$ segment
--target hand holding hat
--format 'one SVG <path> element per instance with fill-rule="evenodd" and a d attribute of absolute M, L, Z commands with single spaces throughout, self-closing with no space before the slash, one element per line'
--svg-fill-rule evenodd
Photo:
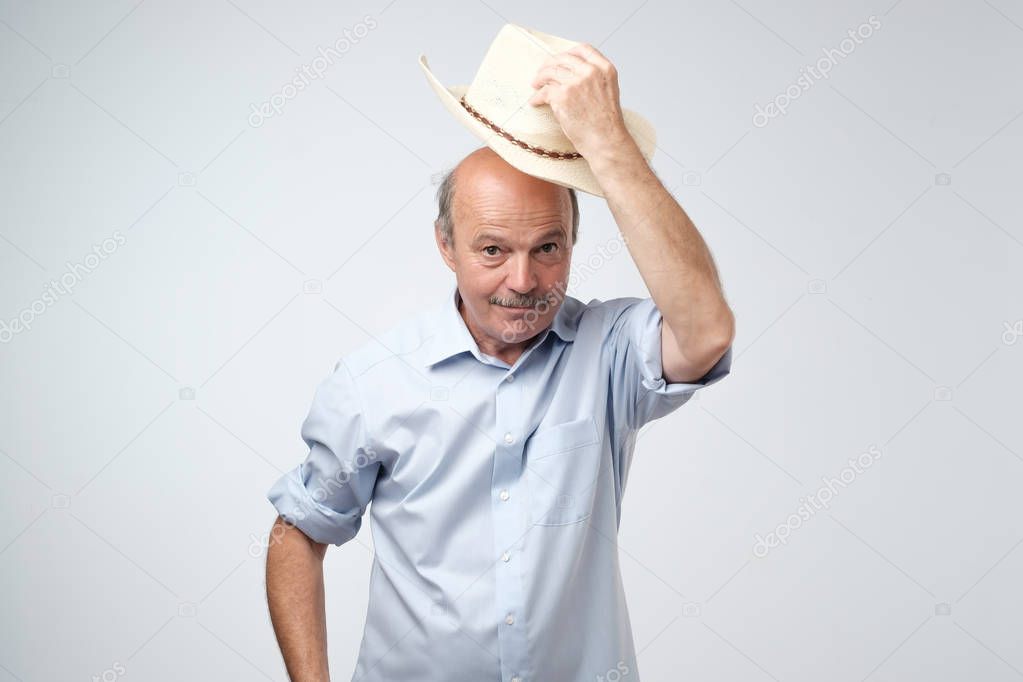
<path fill-rule="evenodd" d="M 549 105 L 565 134 L 583 157 L 592 159 L 603 145 L 635 144 L 629 134 L 621 108 L 617 70 L 611 62 L 593 46 L 583 43 L 548 58 L 539 69 L 531 84 L 537 91 L 528 102 L 532 106 Z"/>

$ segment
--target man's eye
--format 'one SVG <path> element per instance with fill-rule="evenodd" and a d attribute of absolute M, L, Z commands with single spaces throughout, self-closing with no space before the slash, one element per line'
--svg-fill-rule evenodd
<path fill-rule="evenodd" d="M 554 249 L 543 251 L 546 253 L 553 253 L 555 248 L 556 249 L 558 248 L 558 245 L 555 243 L 547 243 L 542 246 L 541 249 L 546 249 L 546 247 L 551 246 L 549 247 L 554 247 Z"/>
<path fill-rule="evenodd" d="M 499 247 L 491 245 L 491 246 L 484 247 L 483 251 L 487 254 L 485 255 L 493 256 L 498 255 L 499 251 Z M 496 251 L 489 251 L 493 249 Z"/>

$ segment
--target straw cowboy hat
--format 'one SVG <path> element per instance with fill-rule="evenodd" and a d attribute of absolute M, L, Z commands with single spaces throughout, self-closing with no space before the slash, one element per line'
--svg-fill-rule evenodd
<path fill-rule="evenodd" d="M 549 56 L 569 49 L 579 43 L 513 24 L 505 24 L 498 33 L 470 85 L 445 86 L 432 74 L 425 55 L 420 55 L 419 62 L 431 86 L 451 114 L 511 165 L 524 172 L 551 182 L 602 197 L 602 192 L 587 162 L 576 150 L 562 129 L 549 105 L 534 106 L 528 103 L 534 92 L 531 82 L 542 64 Z M 636 142 L 644 158 L 649 161 L 655 148 L 656 136 L 653 126 L 637 113 L 623 108 L 625 126 Z"/>

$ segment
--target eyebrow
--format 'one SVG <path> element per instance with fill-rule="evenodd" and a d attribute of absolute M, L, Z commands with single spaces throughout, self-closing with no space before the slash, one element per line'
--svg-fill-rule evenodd
<path fill-rule="evenodd" d="M 506 242 L 499 234 L 491 230 L 487 230 L 478 234 L 471 243 L 474 247 L 486 241 L 494 241 L 502 244 Z M 557 238 L 564 239 L 566 235 L 561 227 L 553 227 L 540 234 L 538 239 L 543 240 L 548 240 L 551 238 Z"/>

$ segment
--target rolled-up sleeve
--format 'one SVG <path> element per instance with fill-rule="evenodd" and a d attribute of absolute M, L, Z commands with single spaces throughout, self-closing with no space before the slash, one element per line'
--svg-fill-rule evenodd
<path fill-rule="evenodd" d="M 629 298 L 610 300 L 612 313 L 607 337 L 612 359 L 610 386 L 616 421 L 632 429 L 638 429 L 648 422 L 663 417 L 681 406 L 699 389 L 717 382 L 729 373 L 731 368 L 732 348 L 728 349 L 713 367 L 702 378 L 690 383 L 669 383 L 664 379 L 661 352 L 661 335 L 662 317 L 652 298 Z"/>
<path fill-rule="evenodd" d="M 297 527 L 310 538 L 320 543 L 340 545 L 355 537 L 361 527 L 361 519 L 372 498 L 380 463 L 367 431 L 366 416 L 352 376 L 343 360 L 338 362 L 332 374 L 320 383 L 315 392 L 311 408 L 301 427 L 301 437 L 310 450 L 304 461 L 277 480 L 267 493 L 267 497 L 284 520 Z"/>

